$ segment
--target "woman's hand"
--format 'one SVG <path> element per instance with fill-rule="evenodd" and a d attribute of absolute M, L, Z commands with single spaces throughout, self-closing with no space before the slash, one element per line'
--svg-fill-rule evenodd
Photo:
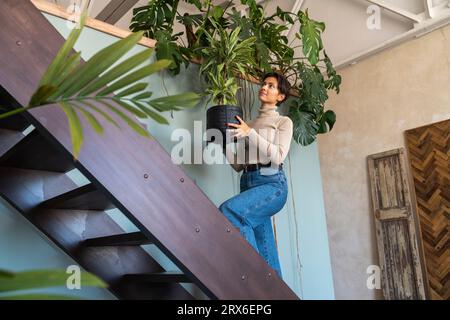
<path fill-rule="evenodd" d="M 238 138 L 238 139 L 246 137 L 249 135 L 250 131 L 252 128 L 247 125 L 239 116 L 236 116 L 237 119 L 240 123 L 241 124 L 229 123 L 227 125 L 237 129 L 235 129 L 232 130 L 232 138 Z"/>

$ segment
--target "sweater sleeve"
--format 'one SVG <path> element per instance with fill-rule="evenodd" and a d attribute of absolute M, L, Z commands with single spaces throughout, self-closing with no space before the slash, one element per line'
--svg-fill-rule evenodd
<path fill-rule="evenodd" d="M 271 162 L 276 165 L 282 164 L 287 156 L 290 146 L 292 138 L 293 132 L 293 123 L 291 119 L 287 117 L 283 117 L 283 118 L 280 122 L 277 133 L 275 137 L 275 141 L 273 143 L 268 141 L 256 132 L 256 130 L 252 128 L 249 133 L 249 141 L 253 146 L 257 147 L 259 152 L 263 155 L 270 159 Z"/>

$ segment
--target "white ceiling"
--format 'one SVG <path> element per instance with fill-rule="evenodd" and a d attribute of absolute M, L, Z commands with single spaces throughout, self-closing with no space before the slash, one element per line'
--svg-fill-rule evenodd
<path fill-rule="evenodd" d="M 444 25 L 450 22 L 450 0 L 281 0 L 261 0 L 262 4 L 266 3 L 268 12 L 274 12 L 278 6 L 285 10 L 308 9 L 311 18 L 325 22 L 326 28 L 323 37 L 325 47 L 334 64 L 340 67 L 356 62 L 379 51 L 406 40 L 422 34 L 438 26 Z M 373 5 L 372 1 L 380 5 L 380 29 L 370 30 L 367 26 L 367 22 L 374 13 L 368 11 L 369 6 Z M 96 17 L 107 4 L 109 0 L 90 0 L 89 13 L 90 17 Z M 127 30 L 133 13 L 132 9 L 114 25 Z M 382 6 L 407 15 L 419 15 L 424 20 L 418 23 L 399 14 L 388 11 Z M 81 3 L 82 0 L 47 0 L 67 7 L 72 3 Z M 433 19 L 426 16 L 426 7 L 427 1 L 432 8 Z M 182 2 L 179 10 L 183 12 L 193 10 Z M 148 0 L 140 0 L 135 7 L 148 4 Z M 224 2 L 224 0 L 213 0 L 217 4 Z M 296 31 L 291 33 L 291 38 Z"/>

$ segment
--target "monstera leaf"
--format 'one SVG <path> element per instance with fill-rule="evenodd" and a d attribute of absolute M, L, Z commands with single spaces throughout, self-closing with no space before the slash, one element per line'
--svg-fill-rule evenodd
<path fill-rule="evenodd" d="M 309 18 L 307 9 L 306 12 L 299 11 L 299 16 L 301 25 L 300 30 L 301 38 L 303 45 L 303 52 L 309 61 L 312 65 L 316 65 L 319 61 L 319 56 L 320 52 L 323 48 L 323 45 L 321 37 L 321 33 L 325 30 L 325 23 L 315 21 Z"/>
<path fill-rule="evenodd" d="M 317 135 L 319 130 L 319 125 L 315 121 L 315 114 L 311 112 L 301 110 L 301 106 L 298 100 L 293 100 L 290 106 L 289 116 L 293 122 L 293 139 L 298 143 L 304 146 L 308 145 L 315 141 Z"/>

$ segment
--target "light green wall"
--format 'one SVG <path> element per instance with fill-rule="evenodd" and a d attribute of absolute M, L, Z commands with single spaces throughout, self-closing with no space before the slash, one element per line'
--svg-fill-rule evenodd
<path fill-rule="evenodd" d="M 283 276 L 287 284 L 303 299 L 334 299 L 334 294 L 324 208 L 317 144 L 304 148 L 293 143 L 285 167 L 289 182 L 289 197 L 285 208 L 276 215 L 275 225 Z M 217 206 L 239 192 L 239 176 L 228 165 L 182 165 L 186 172 Z M 194 109 L 174 113 L 174 118 L 170 120 L 170 114 L 166 114 L 170 121 L 170 126 L 161 126 L 151 120 L 147 122 L 149 131 L 169 153 L 176 143 L 170 140 L 172 131 L 177 128 L 184 128 L 193 133 L 193 121 L 205 121 L 205 112 L 204 103 Z M 174 79 L 167 74 L 154 75 L 148 79 L 154 97 L 175 94 L 185 91 L 201 91 L 197 75 L 197 67 L 193 66 Z M 100 49 L 114 42 L 116 38 L 94 30 L 85 28 L 76 46 L 76 50 L 81 50 L 83 59 L 87 59 Z M 176 268 L 161 252 L 152 246 L 145 247 L 165 268 L 172 269 Z M 135 227 L 116 209 L 109 214 L 127 231 L 133 231 Z M 49 20 L 65 38 L 70 32 L 64 20 L 47 15 Z M 28 226 L 12 211 L 4 209 L 9 217 L 25 228 L 32 234 L 32 227 Z M 145 48 L 139 46 L 130 51 L 129 56 Z M 36 252 L 33 247 L 40 241 L 30 242 L 29 250 Z M 61 258 L 54 259 L 63 266 L 67 261 Z M 0 244 L 9 241 L 0 234 Z M 186 287 L 198 296 L 195 287 Z M 60 254 L 54 248 L 54 255 Z M 75 174 L 73 179 L 81 178 Z M 8 258 L 14 260 L 13 254 Z M 28 264 L 25 258 L 24 267 Z M 29 267 L 34 265 L 29 261 Z"/>

